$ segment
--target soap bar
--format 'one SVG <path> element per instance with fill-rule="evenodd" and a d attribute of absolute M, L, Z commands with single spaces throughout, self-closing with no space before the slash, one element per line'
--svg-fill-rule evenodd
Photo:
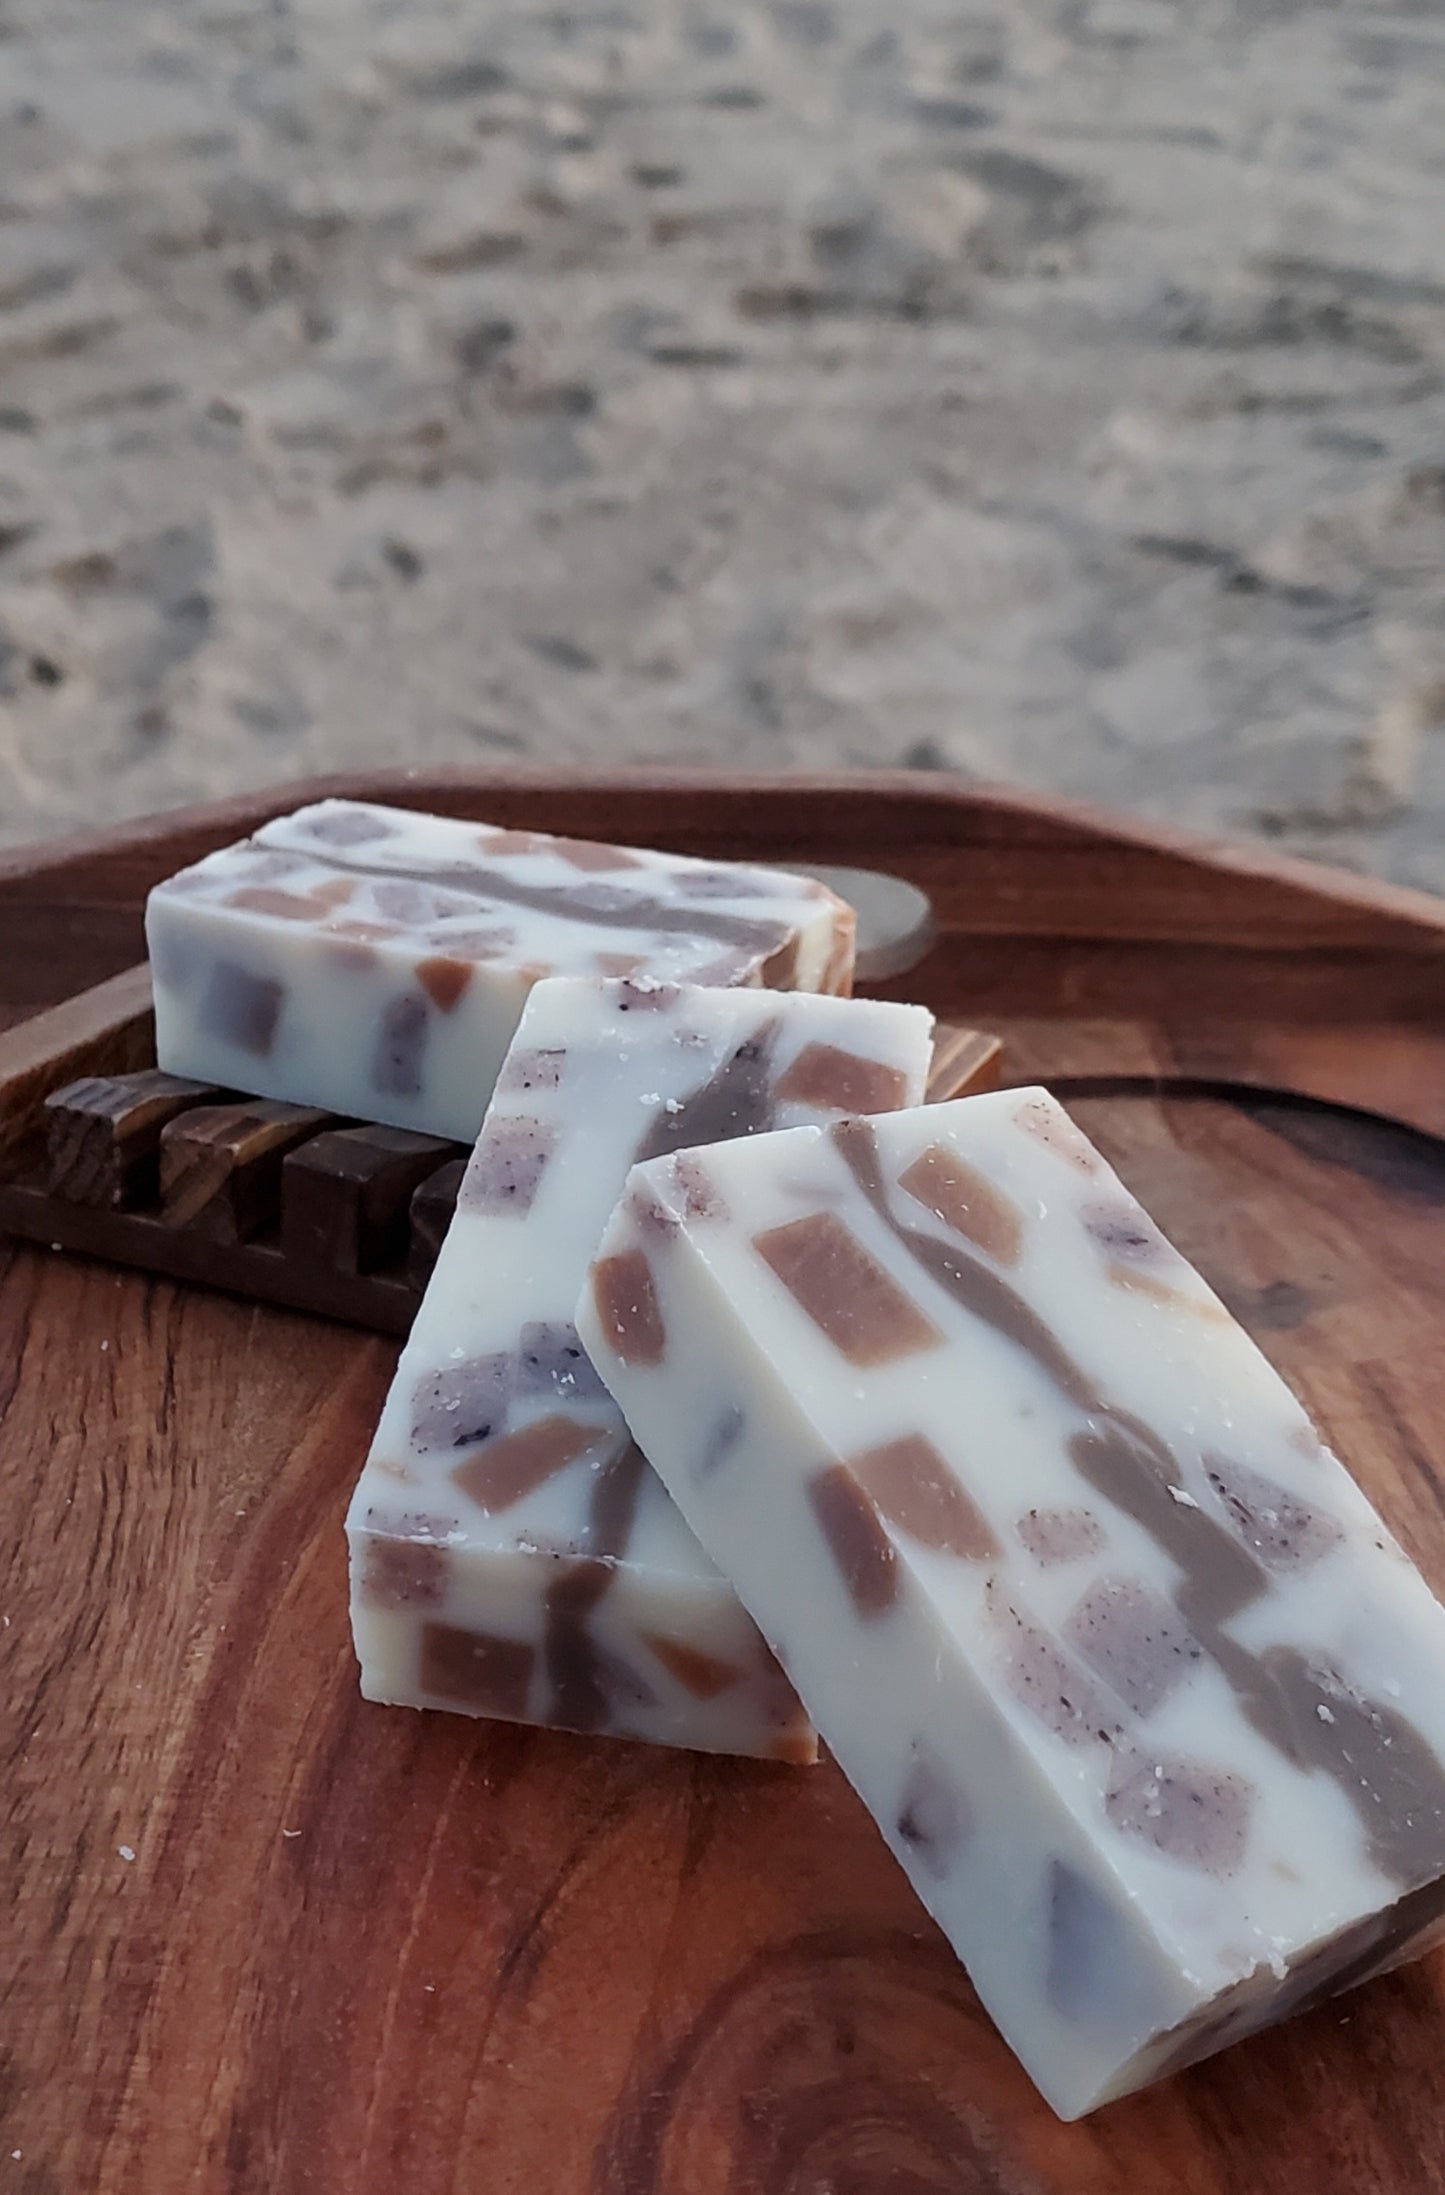
<path fill-rule="evenodd" d="M 820 883 L 753 866 L 722 864 L 493 827 L 361 803 L 331 800 L 264 825 L 252 838 L 213 854 L 153 890 L 145 918 L 155 991 L 157 1064 L 170 1074 L 472 1143 L 530 986 L 550 972 L 843 993 L 852 989 L 853 911 Z"/>
<path fill-rule="evenodd" d="M 812 1758 L 815 1742 L 796 1699 L 726 1581 L 706 1557 L 630 1439 L 620 1413 L 585 1357 L 572 1323 L 578 1289 L 630 1167 L 639 1157 L 784 1125 L 919 1101 L 930 1061 L 931 1015 L 916 1006 L 633 982 L 556 978 L 533 988 L 350 1509 L 353 1630 L 367 1697 L 764 1757 Z"/>
<path fill-rule="evenodd" d="M 1059 2114 L 1071 2118 L 1421 1950 L 1440 1934 L 1445 1905 L 1445 1612 L 1251 1340 L 1045 1092 L 1014 1090 L 878 1119 L 801 1130 L 637 1168 L 602 1245 L 578 1314 L 582 1342 L 704 1547 L 727 1573 L 1024 2067 Z"/>

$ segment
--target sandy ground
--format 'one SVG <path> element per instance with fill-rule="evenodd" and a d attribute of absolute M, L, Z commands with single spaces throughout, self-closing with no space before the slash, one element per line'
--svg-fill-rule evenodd
<path fill-rule="evenodd" d="M 349 762 L 651 759 L 778 768 L 894 764 L 1051 786 L 1445 885 L 1445 5 L 1311 5 L 1309 0 L 743 0 L 449 5 L 449 0 L 0 0 L 0 839 L 12 841 Z"/>

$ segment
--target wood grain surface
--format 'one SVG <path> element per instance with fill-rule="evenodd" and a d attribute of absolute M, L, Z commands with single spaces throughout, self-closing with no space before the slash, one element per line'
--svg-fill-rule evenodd
<path fill-rule="evenodd" d="M 1061 2127 L 1037 2101 L 838 1772 L 760 1767 L 368 1706 L 358 1698 L 347 1633 L 341 1514 L 395 1357 L 383 1339 L 25 1248 L 0 1248 L 0 1799 L 9 1918 L 0 1966 L 0 2188 L 36 2195 L 1204 2195 L 1437 2195 L 1445 2185 L 1445 1956 L 1408 1969 L 1080 2125 Z M 1008 1077 L 1087 1077 L 1079 1118 L 1304 1397 L 1438 1589 L 1445 1588 L 1444 1147 L 1410 1111 L 1445 1086 L 1445 924 L 1433 903 L 1263 860 L 1226 858 L 1038 805 L 919 786 L 662 787 L 409 782 L 407 798 L 515 820 L 726 853 L 896 866 L 934 891 L 940 942 L 906 986 L 944 1015 L 1005 1029 Z M 35 943 L 0 970 L 0 1012 L 12 1018 L 133 958 L 139 895 L 148 881 L 281 797 L 6 866 L 0 889 L 7 929 Z M 1291 1039 L 1306 1030 L 1305 1053 L 1351 1075 L 1350 1108 L 1291 1093 Z"/>

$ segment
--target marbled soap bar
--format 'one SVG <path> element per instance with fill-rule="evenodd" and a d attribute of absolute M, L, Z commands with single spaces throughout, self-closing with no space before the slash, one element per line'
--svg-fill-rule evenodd
<path fill-rule="evenodd" d="M 639 1167 L 609 1229 L 578 1314 L 583 1342 L 698 1537 L 731 1579 L 1013 2048 L 1054 2108 L 1073 2117 L 1417 1952 L 1437 1936 L 1445 1906 L 1445 1613 L 1277 1374 L 1047 1094 L 1015 1090 L 884 1118 L 800 1131 Z"/>
<path fill-rule="evenodd" d="M 326 801 L 265 825 L 251 839 L 213 854 L 152 891 L 145 921 L 155 989 L 158 1065 L 170 1073 L 471 1143 L 531 985 L 545 974 L 649 975 L 662 980 L 846 994 L 852 987 L 853 912 L 821 884 L 759 867 L 713 863 L 343 801 Z"/>
<path fill-rule="evenodd" d="M 350 1510 L 353 1629 L 367 1697 L 744 1754 L 811 1759 L 815 1742 L 797 1701 L 727 1582 L 706 1557 L 629 1437 L 620 1413 L 588 1362 L 571 1323 L 578 1289 L 633 1161 L 767 1128 L 918 1102 L 929 1066 L 932 1019 L 921 1007 L 739 990 L 553 978 L 532 990 Z"/>

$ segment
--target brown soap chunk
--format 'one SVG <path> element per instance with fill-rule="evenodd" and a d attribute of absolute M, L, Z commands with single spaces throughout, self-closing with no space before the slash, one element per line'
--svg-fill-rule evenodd
<path fill-rule="evenodd" d="M 1001 1550 L 992 1529 L 934 1444 L 922 1435 L 908 1435 L 846 1459 L 846 1467 L 886 1519 L 926 1546 L 973 1561 L 995 1558 Z"/>
<path fill-rule="evenodd" d="M 776 1097 L 849 1114 L 882 1112 L 899 1108 L 908 1094 L 907 1075 L 896 1066 L 855 1054 L 830 1044 L 813 1042 L 802 1049 L 777 1085 Z"/>
<path fill-rule="evenodd" d="M 860 1366 L 877 1366 L 942 1342 L 940 1329 L 832 1212 L 802 1217 L 754 1237 L 754 1247 L 805 1312 L 850 1362 Z"/>
<path fill-rule="evenodd" d="M 795 989 L 801 952 L 801 939 L 797 931 L 780 928 L 778 934 L 779 941 L 762 964 L 758 979 L 761 987 L 777 991 Z"/>
<path fill-rule="evenodd" d="M 445 1014 L 453 1011 L 470 985 L 474 970 L 469 962 L 444 955 L 436 955 L 420 961 L 416 969 L 417 979 L 434 1004 Z"/>
<path fill-rule="evenodd" d="M 998 1263 L 1010 1267 L 1017 1262 L 1023 1244 L 1024 1216 L 1012 1200 L 954 1153 L 942 1145 L 933 1145 L 923 1152 L 900 1177 L 899 1186 L 962 1237 L 975 1244 Z"/>
<path fill-rule="evenodd" d="M 272 886 L 250 885 L 231 892 L 224 903 L 232 909 L 300 923 L 311 923 L 322 919 L 329 910 L 325 902 L 315 898 L 287 892 Z"/>
<path fill-rule="evenodd" d="M 553 850 L 574 868 L 587 872 L 602 872 L 637 868 L 641 865 L 632 854 L 619 847 L 583 840 L 557 840 Z"/>
<path fill-rule="evenodd" d="M 557 1144 L 556 1130 L 535 1118 L 501 1116 L 487 1120 L 462 1184 L 458 1200 L 462 1209 L 476 1214 L 523 1214 L 530 1209 Z"/>
<path fill-rule="evenodd" d="M 399 1261 L 406 1251 L 411 1200 L 417 1186 L 434 1173 L 456 1147 L 441 1139 L 377 1124 L 325 1132 L 286 1155 L 282 1176 L 282 1242 L 287 1255 L 303 1262 L 349 1273 L 372 1271 Z"/>
<path fill-rule="evenodd" d="M 818 1759 L 818 1742 L 805 1718 L 799 1713 L 789 1722 L 785 1722 L 777 1737 L 769 1741 L 764 1757 L 773 1761 L 795 1765 L 813 1765 Z"/>
<path fill-rule="evenodd" d="M 224 957 L 212 961 L 197 1007 L 198 1025 L 208 1034 L 256 1057 L 267 1057 L 273 1048 L 284 996 L 283 986 L 277 979 L 261 976 Z"/>
<path fill-rule="evenodd" d="M 599 1261 L 592 1270 L 592 1290 L 597 1311 L 614 1349 L 624 1363 L 650 1365 L 662 1362 L 666 1344 L 665 1329 L 647 1256 L 635 1248 Z"/>
<path fill-rule="evenodd" d="M 819 1740 L 784 1671 L 770 1654 L 763 1669 L 753 1677 L 747 1688 L 747 1694 L 757 1715 L 771 1732 L 766 1745 L 765 1758 L 806 1765 L 816 1764 L 819 1756 Z"/>
<path fill-rule="evenodd" d="M 833 1465 L 815 1474 L 808 1484 L 808 1497 L 835 1562 L 858 1612 L 867 1619 L 884 1614 L 894 1603 L 900 1590 L 896 1551 L 871 1502 L 846 1466 Z"/>
<path fill-rule="evenodd" d="M 158 1168 L 161 1134 L 167 1123 L 192 1107 L 213 1102 L 222 1094 L 214 1087 L 151 1070 L 121 1076 L 84 1078 L 52 1093 L 45 1103 L 50 1194 L 76 1204 L 128 1209 L 155 1201 L 158 1191 Z"/>
<path fill-rule="evenodd" d="M 835 910 L 828 956 L 818 988 L 823 995 L 849 996 L 854 989 L 857 921 L 855 911 L 845 903 L 839 901 Z"/>
<path fill-rule="evenodd" d="M 1016 1125 L 1085 1175 L 1095 1175 L 1101 1161 L 1086 1138 L 1069 1117 L 1034 1096 L 1026 1100 L 1018 1107 L 1013 1116 Z"/>
<path fill-rule="evenodd" d="M 282 1163 L 287 1152 L 327 1126 L 334 1116 L 309 1108 L 261 1100 L 195 1108 L 168 1122 L 161 1135 L 160 1188 L 163 1218 L 171 1225 L 187 1227 L 216 1242 L 242 1242 L 274 1224 L 279 1210 Z"/>
<path fill-rule="evenodd" d="M 532 1673 L 536 1657 L 534 1647 L 525 1641 L 509 1639 L 431 1621 L 422 1627 L 420 1647 L 420 1689 L 426 1694 L 484 1714 L 514 1720 L 523 1719 L 527 1713 Z"/>
<path fill-rule="evenodd" d="M 427 1177 L 414 1192 L 410 1206 L 410 1231 L 407 1258 L 407 1277 L 423 1288 L 431 1276 L 441 1246 L 455 1213 L 457 1199 L 468 1162 L 464 1156 L 445 1163 Z"/>
<path fill-rule="evenodd" d="M 589 1427 L 566 1415 L 552 1415 L 488 1441 L 486 1446 L 452 1471 L 452 1480 L 488 1514 L 502 1512 L 602 1442 L 616 1438 L 612 1428 Z"/>
<path fill-rule="evenodd" d="M 547 835 L 518 829 L 496 828 L 478 832 L 477 843 L 486 854 L 508 857 L 529 855 L 549 850 L 553 842 Z"/>
<path fill-rule="evenodd" d="M 692 1696 L 705 1700 L 714 1698 L 740 1680 L 744 1673 L 731 1664 L 686 1643 L 655 1632 L 642 1632 L 644 1642 L 657 1659 Z"/>
<path fill-rule="evenodd" d="M 371 1537 L 365 1543 L 360 1597 L 371 1607 L 390 1611 L 439 1607 L 443 1601 L 448 1565 L 447 1549 L 427 1541 Z"/>

